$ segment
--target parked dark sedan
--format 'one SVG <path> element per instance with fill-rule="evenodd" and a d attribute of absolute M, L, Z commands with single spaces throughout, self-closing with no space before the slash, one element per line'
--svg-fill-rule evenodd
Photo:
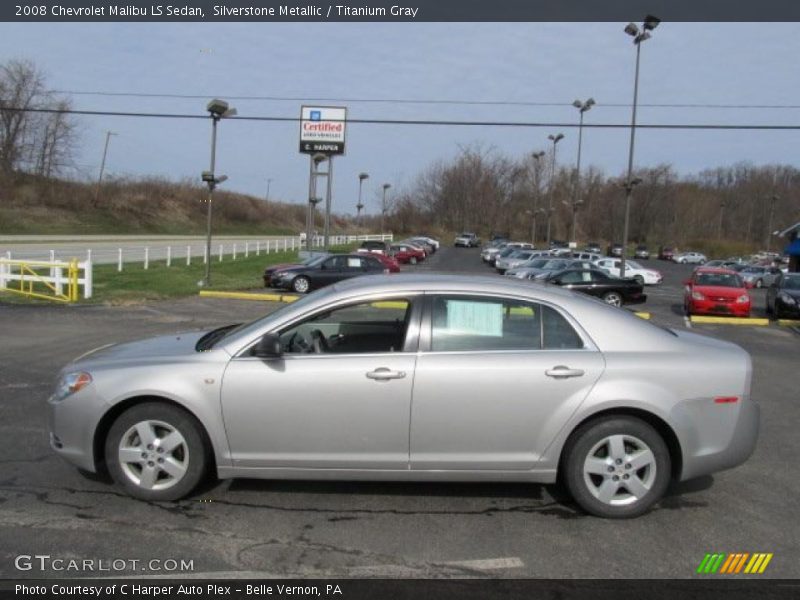
<path fill-rule="evenodd" d="M 263 274 L 264 286 L 266 287 L 270 287 L 273 275 L 278 272 L 297 267 L 305 266 L 320 259 L 323 255 L 321 254 L 317 254 L 296 263 L 285 263 L 273 265 L 266 267 Z M 325 254 L 326 257 L 329 254 Z"/>
<path fill-rule="evenodd" d="M 773 315 L 777 318 L 800 318 L 800 273 L 782 273 L 767 290 L 766 309 L 768 314 Z"/>
<path fill-rule="evenodd" d="M 600 298 L 609 305 L 619 306 L 626 304 L 636 304 L 646 302 L 647 296 L 643 292 L 643 285 L 632 279 L 616 278 L 599 269 L 594 268 L 590 269 L 568 269 L 552 273 L 546 278 L 545 282 Z"/>
<path fill-rule="evenodd" d="M 368 253 L 361 254 L 348 254 L 324 256 L 308 264 L 289 268 L 274 273 L 271 280 L 272 287 L 291 290 L 298 293 L 304 293 L 347 279 L 357 276 L 370 274 L 389 273 L 389 269 L 382 264 L 379 260 Z"/>

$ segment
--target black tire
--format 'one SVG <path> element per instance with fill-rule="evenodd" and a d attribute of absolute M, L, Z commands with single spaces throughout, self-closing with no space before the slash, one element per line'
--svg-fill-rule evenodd
<path fill-rule="evenodd" d="M 311 282 L 307 277 L 303 276 L 299 276 L 292 280 L 291 285 L 292 290 L 296 293 L 308 293 L 311 289 Z"/>
<path fill-rule="evenodd" d="M 605 518 L 631 518 L 643 514 L 662 498 L 667 489 L 671 479 L 671 460 L 666 444 L 658 432 L 650 425 L 638 418 L 627 416 L 610 416 L 587 422 L 572 433 L 565 446 L 562 456 L 560 475 L 572 497 L 582 509 L 591 514 Z M 655 472 L 649 490 L 641 497 L 628 504 L 613 505 L 602 501 L 594 495 L 585 480 L 584 464 L 593 448 L 605 438 L 618 435 L 629 436 L 643 442 L 653 454 L 655 465 Z M 631 473 L 622 466 L 622 473 Z"/>
<path fill-rule="evenodd" d="M 201 426 L 195 418 L 185 410 L 166 403 L 156 402 L 148 402 L 136 405 L 122 413 L 116 420 L 111 427 L 105 441 L 105 460 L 111 477 L 132 496 L 146 501 L 173 501 L 183 498 L 192 492 L 208 473 L 211 452 Z M 185 473 L 172 485 L 163 489 L 145 489 L 132 480 L 123 469 L 118 456 L 120 445 L 124 436 L 137 424 L 146 421 L 155 421 L 167 424 L 182 436 L 186 446 L 185 463 Z"/>

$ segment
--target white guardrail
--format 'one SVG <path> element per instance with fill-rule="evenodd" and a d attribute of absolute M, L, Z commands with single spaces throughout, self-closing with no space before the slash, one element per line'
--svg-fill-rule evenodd
<path fill-rule="evenodd" d="M 94 242 L 81 246 L 80 242 L 70 243 L 68 247 L 46 250 L 42 248 L 42 244 L 36 244 L 37 248 L 26 249 L 20 246 L 14 252 L 8 251 L 4 254 L 8 260 L 13 259 L 58 262 L 68 261 L 79 256 L 91 271 L 91 264 L 117 264 L 117 271 L 122 272 L 126 263 L 139 263 L 147 270 L 152 261 L 164 261 L 167 267 L 178 265 L 191 265 L 193 261 L 201 261 L 204 265 L 208 259 L 205 239 L 197 238 L 184 243 L 177 241 L 155 241 L 138 245 L 120 246 L 110 241 L 101 243 Z M 211 256 L 213 261 L 234 260 L 241 257 L 247 258 L 252 254 L 258 255 L 278 252 L 297 251 L 305 248 L 305 235 L 274 239 L 245 239 L 212 241 Z M 372 235 L 336 235 L 330 237 L 330 245 L 334 246 L 363 241 L 393 241 L 393 234 L 376 234 Z M 321 248 L 323 244 L 323 236 L 315 236 L 312 241 L 312 248 Z"/>

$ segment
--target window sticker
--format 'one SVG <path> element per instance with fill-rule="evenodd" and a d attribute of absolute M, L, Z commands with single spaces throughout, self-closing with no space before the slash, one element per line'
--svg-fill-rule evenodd
<path fill-rule="evenodd" d="M 501 338 L 503 330 L 503 303 L 476 302 L 453 300 L 447 300 L 447 321 L 446 325 L 449 334 L 495 336 Z"/>
<path fill-rule="evenodd" d="M 356 257 L 352 258 L 349 257 L 347 260 L 347 266 L 351 268 L 357 268 L 361 267 L 361 259 Z"/>

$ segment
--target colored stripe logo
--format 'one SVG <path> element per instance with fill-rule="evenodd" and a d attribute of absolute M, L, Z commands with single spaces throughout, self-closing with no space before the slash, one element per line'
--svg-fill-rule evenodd
<path fill-rule="evenodd" d="M 773 556 L 773 553 L 707 553 L 699 565 L 696 571 L 699 574 L 762 574 L 766 569 Z"/>

